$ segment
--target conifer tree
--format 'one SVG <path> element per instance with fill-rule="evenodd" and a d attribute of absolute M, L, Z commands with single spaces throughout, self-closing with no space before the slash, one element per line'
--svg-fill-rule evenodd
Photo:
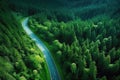
<path fill-rule="evenodd" d="M 77 68 L 77 67 L 76 63 L 72 63 L 71 65 L 71 69 L 72 73 L 74 73 L 75 75 Z"/>
<path fill-rule="evenodd" d="M 90 70 L 89 74 L 90 76 L 90 80 L 97 80 L 96 76 L 97 72 L 97 68 L 96 67 L 95 62 L 91 62 L 90 66 Z"/>

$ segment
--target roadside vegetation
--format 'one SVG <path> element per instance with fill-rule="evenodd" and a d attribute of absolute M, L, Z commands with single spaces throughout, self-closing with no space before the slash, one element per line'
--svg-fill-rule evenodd
<path fill-rule="evenodd" d="M 101 15 L 84 21 L 85 20 L 77 19 L 72 19 L 72 17 L 68 15 L 64 14 L 58 16 L 55 14 L 49 15 L 48 13 L 47 15 L 37 14 L 29 19 L 29 23 L 28 23 L 31 29 L 44 41 L 48 43 L 48 45 L 47 45 L 55 59 L 56 60 L 57 59 L 56 63 L 59 64 L 59 65 L 61 69 L 60 69 L 65 80 L 119 80 L 120 78 L 120 73 L 119 75 L 120 69 L 120 23 L 120 18 L 111 18 L 108 16 Z"/>
<path fill-rule="evenodd" d="M 50 80 L 50 76 L 48 68 L 46 62 L 42 53 L 38 48 L 36 45 L 28 36 L 24 31 L 22 28 L 21 24 L 12 14 L 10 10 L 4 2 L 4 0 L 0 1 L 0 80 Z"/>
<path fill-rule="evenodd" d="M 20 20 L 16 19 L 17 16 L 22 14 L 22 16 L 30 16 L 28 24 L 31 29 L 46 45 L 49 49 L 53 57 L 59 72 L 63 80 L 120 80 L 120 8 L 119 3 L 120 5 L 120 0 L 44 0 L 17 0 L 19 1 L 12 0 L 8 1 L 10 10 L 4 2 L 4 0 L 0 0 L 0 79 L 3 80 L 50 80 L 50 76 L 48 70 L 46 62 L 40 50 L 36 47 L 34 42 L 29 38 L 23 30 L 20 23 L 21 19 Z M 12 14 L 10 13 L 12 9 Z M 16 15 L 14 14 L 19 13 Z"/>

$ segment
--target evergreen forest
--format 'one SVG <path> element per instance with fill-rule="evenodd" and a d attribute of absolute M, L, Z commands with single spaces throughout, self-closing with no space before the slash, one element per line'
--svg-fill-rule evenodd
<path fill-rule="evenodd" d="M 31 39 L 29 35 L 28 36 L 20 23 L 27 17 L 29 17 L 28 24 L 29 27 L 38 38 L 43 42 L 50 52 L 50 56 L 51 55 L 60 76 L 61 80 L 120 80 L 120 4 L 120 0 L 0 0 L 0 80 L 52 80 L 49 68 L 46 58 L 43 52 L 38 47 L 35 42 Z"/>

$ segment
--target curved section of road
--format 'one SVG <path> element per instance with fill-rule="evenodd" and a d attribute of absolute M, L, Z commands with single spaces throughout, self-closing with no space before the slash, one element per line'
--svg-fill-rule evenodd
<path fill-rule="evenodd" d="M 37 45 L 44 55 L 45 58 L 50 72 L 51 80 L 61 80 L 60 76 L 57 69 L 55 64 L 49 51 L 42 41 L 31 31 L 27 23 L 28 23 L 28 19 L 30 18 L 27 18 L 22 21 L 22 26 L 23 28 L 33 41 L 35 41 L 36 45 Z"/>

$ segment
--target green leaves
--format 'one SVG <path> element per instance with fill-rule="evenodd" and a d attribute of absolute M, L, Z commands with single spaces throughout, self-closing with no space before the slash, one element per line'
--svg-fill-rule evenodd
<path fill-rule="evenodd" d="M 11 72 L 13 69 L 13 65 L 12 67 L 11 63 L 4 59 L 5 58 L 0 57 L 0 70 L 1 74 L 3 72 Z"/>
<path fill-rule="evenodd" d="M 12 71 L 13 73 L 13 69 L 14 69 L 12 64 L 11 63 L 0 56 L 0 79 L 7 80 L 16 80 L 11 73 Z"/>
<path fill-rule="evenodd" d="M 90 67 L 90 74 L 89 72 L 90 78 L 88 79 L 93 80 L 97 80 L 96 76 L 97 74 L 97 68 L 95 64 L 95 62 L 91 62 Z"/>
<path fill-rule="evenodd" d="M 38 70 L 42 69 L 43 66 L 45 61 L 43 61 L 45 60 L 38 55 L 34 54 L 33 55 L 29 55 L 26 59 L 26 63 L 27 67 L 28 67 L 33 70 L 34 69 L 38 69 Z"/>
<path fill-rule="evenodd" d="M 71 69 L 72 73 L 76 73 L 77 67 L 75 63 L 72 63 L 71 65 Z"/>
<path fill-rule="evenodd" d="M 44 31 L 53 35 L 51 36 L 47 35 L 43 33 L 40 34 L 34 30 L 36 34 L 40 35 L 40 38 L 44 39 L 47 43 L 48 42 L 51 48 L 51 51 L 53 51 L 54 55 L 57 59 L 62 68 L 60 69 L 64 70 L 61 72 L 64 72 L 65 79 L 76 80 L 80 80 L 78 79 L 85 80 L 89 80 L 87 79 L 94 80 L 110 80 L 107 78 L 111 78 L 113 77 L 109 75 L 119 75 L 119 65 L 120 65 L 119 61 L 120 55 L 119 56 L 120 50 L 120 41 L 119 34 L 120 30 L 119 23 L 117 20 L 108 18 L 109 17 L 102 16 L 98 16 L 101 18 L 97 18 L 97 17 L 92 20 L 88 20 L 84 21 L 80 20 L 75 20 L 67 22 L 60 22 L 56 20 L 49 20 L 44 22 L 44 24 L 42 24 L 42 28 L 45 24 L 48 27 L 47 32 L 45 29 Z M 36 30 L 40 31 L 40 28 L 36 27 Z M 47 39 L 46 41 L 46 36 L 48 36 Z M 32 17 L 36 19 L 37 19 L 36 17 Z M 39 22 L 39 18 L 38 18 L 38 22 Z M 62 20 L 62 19 L 63 18 L 59 19 Z"/>
<path fill-rule="evenodd" d="M 49 74 L 48 69 L 43 56 L 42 54 L 33 41 L 31 41 L 29 37 L 26 34 L 22 28 L 21 24 L 20 23 L 19 19 L 15 18 L 16 17 L 12 15 L 11 11 L 7 8 L 6 4 L 2 3 L 4 2 L 4 0 L 0 0 L 0 33 L 0 80 L 49 80 Z M 37 76 L 39 76 L 39 77 L 35 77 L 35 74 L 33 77 L 33 72 L 36 73 Z M 34 23 L 36 21 L 32 22 L 30 21 L 29 25 L 30 24 Z M 33 66 L 28 66 L 28 63 L 30 63 L 29 65 L 33 64 L 31 65 Z M 32 71 L 34 70 L 38 70 L 38 72 Z M 29 13 L 33 13 L 35 11 L 33 11 Z M 47 77 L 44 77 L 44 75 L 47 75 Z M 34 24 L 37 25 L 38 25 L 38 23 Z M 26 60 L 27 59 L 29 60 Z"/>

